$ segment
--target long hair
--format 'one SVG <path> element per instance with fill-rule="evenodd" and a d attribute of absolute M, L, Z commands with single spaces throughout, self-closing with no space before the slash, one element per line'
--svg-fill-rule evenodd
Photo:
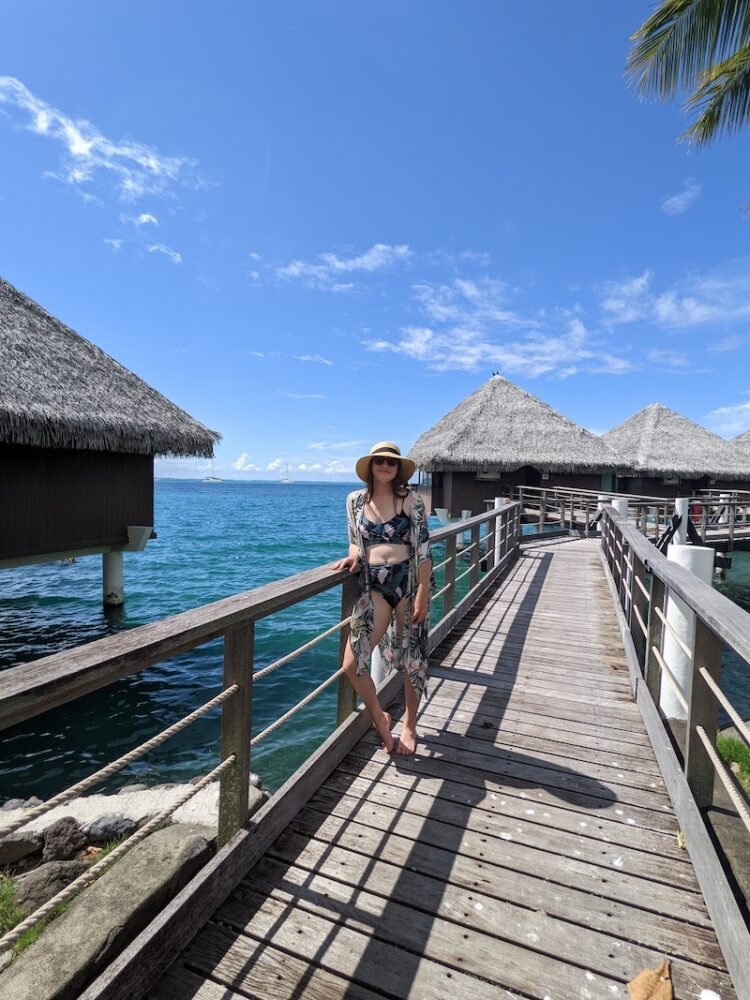
<path fill-rule="evenodd" d="M 409 493 L 409 489 L 403 479 L 403 466 L 399 461 L 399 466 L 398 473 L 391 482 L 391 487 L 393 492 L 394 500 L 405 498 Z M 366 501 L 370 500 L 373 494 L 374 484 L 374 479 L 372 469 L 372 459 L 368 466 L 366 493 Z"/>

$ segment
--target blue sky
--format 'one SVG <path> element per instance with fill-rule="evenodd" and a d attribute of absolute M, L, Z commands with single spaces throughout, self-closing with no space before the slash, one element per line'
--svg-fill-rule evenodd
<path fill-rule="evenodd" d="M 295 479 L 352 478 L 353 460 L 379 438 L 395 439 L 403 448 L 497 370 L 588 428 L 601 433 L 655 400 L 728 437 L 750 428 L 750 294 L 748 134 L 694 152 L 676 141 L 685 124 L 678 104 L 640 103 L 623 79 L 628 39 L 652 7 L 633 0 L 559 2 L 404 0 L 248 3 L 134 2 L 124 5 L 5 0 L 0 54 L 0 274 L 222 435 L 215 473 L 240 478 L 277 478 L 289 467 Z M 202 475 L 205 463 L 163 461 L 161 475 Z"/>

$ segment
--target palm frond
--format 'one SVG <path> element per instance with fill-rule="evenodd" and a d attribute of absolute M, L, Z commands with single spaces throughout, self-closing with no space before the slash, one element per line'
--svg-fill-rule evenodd
<path fill-rule="evenodd" d="M 750 44 L 746 44 L 735 53 L 706 72 L 699 88 L 690 98 L 687 105 L 688 109 L 700 109 L 699 117 L 683 135 L 686 140 L 700 146 L 707 144 L 719 133 L 734 134 L 750 121 Z"/>
<path fill-rule="evenodd" d="M 627 60 L 627 75 L 638 93 L 663 99 L 672 97 L 679 90 L 693 88 L 717 60 L 725 60 L 736 50 L 750 40 L 750 0 L 665 0 L 632 37 L 635 44 Z"/>

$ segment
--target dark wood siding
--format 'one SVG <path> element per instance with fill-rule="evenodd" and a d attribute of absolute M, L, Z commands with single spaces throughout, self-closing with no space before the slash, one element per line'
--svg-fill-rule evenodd
<path fill-rule="evenodd" d="M 19 558 L 127 542 L 127 525 L 153 525 L 153 458 L 149 456 L 88 451 L 48 449 L 0 445 L 0 559 Z"/>
<path fill-rule="evenodd" d="M 439 485 L 433 480 L 431 492 L 432 507 L 447 507 L 451 517 L 458 517 L 463 509 L 470 509 L 474 515 L 485 511 L 485 500 L 507 494 L 509 489 L 529 485 L 549 488 L 560 487 L 602 491 L 602 473 L 591 474 L 579 473 L 549 473 L 549 480 L 542 480 L 540 471 L 529 465 L 510 472 L 503 472 L 500 480 L 477 479 L 475 472 L 443 472 Z"/>

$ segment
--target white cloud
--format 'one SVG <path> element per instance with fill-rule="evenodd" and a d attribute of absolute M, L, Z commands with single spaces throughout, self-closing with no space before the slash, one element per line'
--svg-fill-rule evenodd
<path fill-rule="evenodd" d="M 294 356 L 296 360 L 304 362 L 313 362 L 322 364 L 328 366 L 332 366 L 333 362 L 330 360 L 316 354 L 317 355 L 310 355 Z"/>
<path fill-rule="evenodd" d="M 326 474 L 332 475 L 353 473 L 354 469 L 354 463 L 346 463 L 339 460 L 331 460 L 326 466 L 324 470 Z"/>
<path fill-rule="evenodd" d="M 200 185 L 202 181 L 194 175 L 195 162 L 184 157 L 162 155 L 152 147 L 131 140 L 113 141 L 105 136 L 91 123 L 83 119 L 73 119 L 34 95 L 17 78 L 0 75 L 0 104 L 15 110 L 23 127 L 37 134 L 57 141 L 62 147 L 62 173 L 49 172 L 50 176 L 76 188 L 93 183 L 96 178 L 111 178 L 121 199 L 130 202 L 147 195 L 164 195 L 176 184 Z"/>
<path fill-rule="evenodd" d="M 260 262 L 262 260 L 262 256 L 259 254 L 255 252 L 250 252 L 249 255 L 250 259 L 256 262 Z"/>
<path fill-rule="evenodd" d="M 309 464 L 305 463 L 302 463 L 297 466 L 297 471 L 304 472 L 308 472 L 321 471 L 324 467 L 319 463 L 313 463 Z"/>
<path fill-rule="evenodd" d="M 689 360 L 686 354 L 677 351 L 665 349 L 653 349 L 648 351 L 647 357 L 649 361 L 660 366 L 672 369 L 686 369 L 689 365 Z"/>
<path fill-rule="evenodd" d="M 243 472 L 250 471 L 260 471 L 259 467 L 251 462 L 251 456 L 247 453 L 243 452 L 232 464 L 232 466 L 235 470 Z"/>
<path fill-rule="evenodd" d="M 121 239 L 110 238 L 106 238 L 102 241 L 111 247 L 114 253 L 118 253 L 119 252 L 124 241 Z"/>
<path fill-rule="evenodd" d="M 377 243 L 361 254 L 353 257 L 344 258 L 330 252 L 321 254 L 312 262 L 297 259 L 282 267 L 276 268 L 276 275 L 283 279 L 301 279 L 308 287 L 325 289 L 336 292 L 349 292 L 355 288 L 354 283 L 339 281 L 341 275 L 353 273 L 363 273 L 368 274 L 389 268 L 396 264 L 406 262 L 413 254 L 407 244 L 393 245 Z"/>
<path fill-rule="evenodd" d="M 728 262 L 707 273 L 687 275 L 667 289 L 658 292 L 652 289 L 652 272 L 646 271 L 638 277 L 624 282 L 612 282 L 604 286 L 604 296 L 601 302 L 606 321 L 613 323 L 624 323 L 642 319 L 662 328 L 683 329 L 708 323 L 726 324 L 750 318 L 750 270 L 747 259 L 737 259 Z"/>
<path fill-rule="evenodd" d="M 705 419 L 707 424 L 714 432 L 727 435 L 734 436 L 750 428 L 750 401 L 739 404 L 717 408 L 709 413 Z"/>
<path fill-rule="evenodd" d="M 667 198 L 662 203 L 661 208 L 667 215 L 672 216 L 684 213 L 701 194 L 702 188 L 700 184 L 691 179 L 689 179 L 683 182 L 683 191 Z"/>
<path fill-rule="evenodd" d="M 738 349 L 745 344 L 745 338 L 737 335 L 733 335 L 725 337 L 718 341 L 707 346 L 706 349 L 709 353 L 721 353 L 730 352 Z"/>
<path fill-rule="evenodd" d="M 276 458 L 270 462 L 267 466 L 267 471 L 271 471 L 276 472 L 281 470 L 285 468 L 287 463 L 286 463 L 280 458 Z"/>
<path fill-rule="evenodd" d="M 525 317 L 508 307 L 509 290 L 502 283 L 485 278 L 478 281 L 459 279 L 449 285 L 419 284 L 414 287 L 415 296 L 430 323 L 403 327 L 397 340 L 382 338 L 364 343 L 371 351 L 396 353 L 424 363 L 434 371 L 474 371 L 480 368 L 498 368 L 509 374 L 521 374 L 529 377 L 550 374 L 563 379 L 581 370 L 619 374 L 633 369 L 633 365 L 624 358 L 606 354 L 599 343 L 593 342 L 581 319 L 569 313 L 557 318 L 562 326 L 562 332 L 550 332 L 539 317 Z"/>
<path fill-rule="evenodd" d="M 618 282 L 607 282 L 604 287 L 604 296 L 601 305 L 606 315 L 607 320 L 612 323 L 630 322 L 644 317 L 647 307 L 645 301 L 650 285 L 652 277 L 652 272 L 646 269 L 641 275 Z"/>
<path fill-rule="evenodd" d="M 298 393 L 279 390 L 282 395 L 295 399 L 323 399 L 327 397 L 324 394 L 318 393 Z"/>
<path fill-rule="evenodd" d="M 182 257 L 180 253 L 162 244 L 152 244 L 147 247 L 147 251 L 150 253 L 158 252 L 168 257 L 175 264 L 182 264 Z"/>
<path fill-rule="evenodd" d="M 310 443 L 308 447 L 313 450 L 322 450 L 345 451 L 361 447 L 363 444 L 363 440 L 348 440 L 344 441 L 338 441 L 334 442 L 324 441 Z"/>
<path fill-rule="evenodd" d="M 157 217 L 151 213 L 144 212 L 136 216 L 121 215 L 121 220 L 123 224 L 132 224 L 139 228 L 146 225 L 153 225 L 158 227 L 159 223 Z"/>

